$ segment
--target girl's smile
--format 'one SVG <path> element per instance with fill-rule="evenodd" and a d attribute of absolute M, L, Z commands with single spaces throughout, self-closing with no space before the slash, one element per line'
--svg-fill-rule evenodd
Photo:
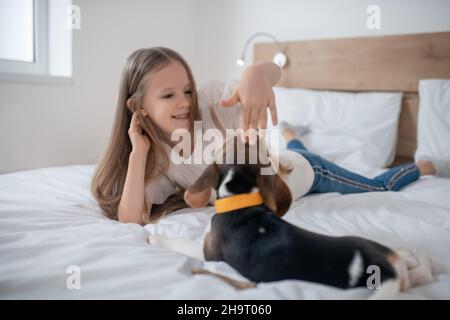
<path fill-rule="evenodd" d="M 187 113 L 181 113 L 176 115 L 172 115 L 172 119 L 173 118 L 177 120 L 189 120 L 189 118 L 190 112 L 185 112 Z"/>

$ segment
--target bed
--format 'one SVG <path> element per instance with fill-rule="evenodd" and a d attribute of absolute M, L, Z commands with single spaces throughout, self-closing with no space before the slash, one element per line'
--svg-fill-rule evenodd
<path fill-rule="evenodd" d="M 124 224 L 104 218 L 90 193 L 90 181 L 95 165 L 75 165 L 43 168 L 0 175 L 0 299 L 366 299 L 371 293 L 366 289 L 342 290 L 307 282 L 290 280 L 259 284 L 256 288 L 238 291 L 216 278 L 206 275 L 191 275 L 191 269 L 201 267 L 239 280 L 243 280 L 233 269 L 223 262 L 201 262 L 165 248 L 149 245 L 149 238 L 153 235 L 190 238 L 199 241 L 214 208 L 194 209 L 182 209 L 153 225 Z M 430 257 L 435 281 L 399 294 L 398 299 L 450 299 L 450 184 L 450 180 L 433 176 L 425 176 L 401 191 L 344 195 L 333 193 L 308 195 L 294 202 L 284 219 L 294 224 L 316 232 L 332 235 L 359 235 L 395 248 L 406 248 L 416 253 Z M 448 58 L 449 33 L 312 41 L 285 43 L 289 51 L 290 64 L 280 83 L 285 86 L 348 91 L 399 90 L 405 93 L 400 121 L 396 160 L 393 165 L 411 160 L 414 152 L 418 102 L 417 81 L 424 77 L 450 77 Z M 257 44 L 255 48 L 255 61 L 269 60 L 275 49 L 272 44 Z M 379 72 L 391 70 L 389 79 L 382 81 L 379 75 L 368 72 L 375 69 Z M 386 168 L 373 168 L 370 177 L 383 172 Z M 408 59 L 398 59 L 400 53 L 409 53 Z M 359 64 L 367 68 L 354 68 L 354 63 Z M 304 66 L 298 61 L 308 61 Z M 302 73 L 295 72 L 301 67 Z"/>

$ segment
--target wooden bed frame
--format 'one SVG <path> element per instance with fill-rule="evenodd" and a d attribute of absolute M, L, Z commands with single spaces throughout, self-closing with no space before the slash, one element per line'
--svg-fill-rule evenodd
<path fill-rule="evenodd" d="M 288 57 L 288 64 L 283 68 L 281 80 L 277 86 L 329 90 L 349 91 L 353 92 L 364 91 L 390 91 L 403 92 L 402 108 L 399 121 L 396 157 L 392 166 L 413 160 L 417 144 L 416 139 L 419 102 L 418 91 L 418 83 L 420 79 L 450 79 L 450 32 L 354 38 L 287 42 L 281 43 Z M 254 45 L 254 61 L 271 61 L 274 54 L 278 50 L 274 43 L 259 43 Z"/>

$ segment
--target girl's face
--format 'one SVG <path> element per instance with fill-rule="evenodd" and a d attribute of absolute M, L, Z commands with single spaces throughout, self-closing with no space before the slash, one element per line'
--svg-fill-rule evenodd
<path fill-rule="evenodd" d="M 191 125 L 191 105 L 192 89 L 188 74 L 183 66 L 180 62 L 172 60 L 169 64 L 160 70 L 152 74 L 147 85 L 143 101 L 143 107 L 145 112 L 157 125 L 165 133 L 169 135 L 176 129 L 183 128 L 190 131 Z"/>

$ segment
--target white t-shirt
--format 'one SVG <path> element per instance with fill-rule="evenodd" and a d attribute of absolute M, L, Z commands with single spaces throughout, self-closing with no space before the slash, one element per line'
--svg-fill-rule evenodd
<path fill-rule="evenodd" d="M 220 130 L 228 129 L 236 129 L 240 128 L 240 103 L 228 108 L 220 106 L 220 101 L 229 97 L 238 83 L 238 80 L 233 80 L 226 84 L 216 81 L 209 81 L 198 90 L 198 105 L 201 117 L 203 131 L 212 128 L 216 128 Z M 150 204 L 162 204 L 168 197 L 176 192 L 178 185 L 186 189 L 194 183 L 206 169 L 208 164 L 202 160 L 200 164 L 190 161 L 190 163 L 175 164 L 170 161 L 168 171 L 166 175 L 161 176 L 145 185 L 145 199 L 148 208 Z M 281 163 L 293 168 L 292 172 L 284 179 L 291 191 L 294 200 L 304 195 L 310 189 L 314 179 L 314 172 L 309 162 L 301 155 L 291 150 L 282 149 L 279 153 L 279 159 Z M 210 142 L 202 141 L 201 145 L 195 144 L 191 158 L 196 152 L 197 148 L 206 148 Z M 166 149 L 170 158 L 170 147 L 166 144 Z"/>

